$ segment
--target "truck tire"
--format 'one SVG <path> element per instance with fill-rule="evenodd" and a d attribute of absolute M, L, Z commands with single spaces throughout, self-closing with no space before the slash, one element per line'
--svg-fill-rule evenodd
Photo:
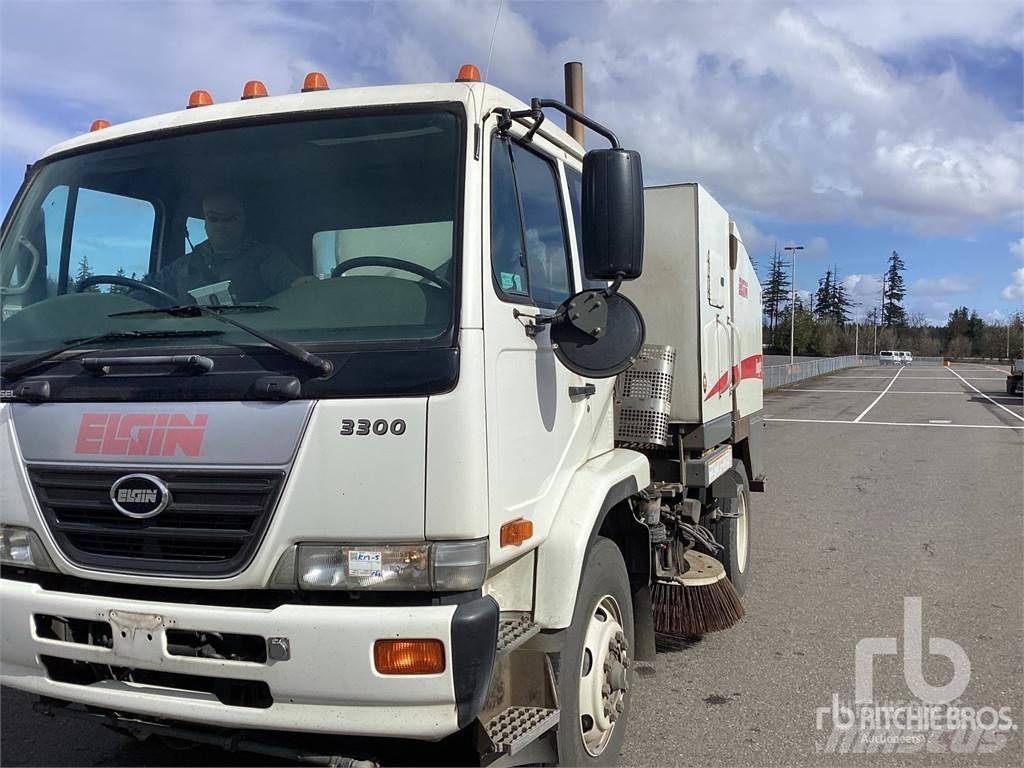
<path fill-rule="evenodd" d="M 632 654 L 634 631 L 630 584 L 624 560 L 617 546 L 609 539 L 598 536 L 586 559 L 574 608 L 572 625 L 568 628 L 563 651 L 553 659 L 561 711 L 557 732 L 558 764 L 565 766 L 602 766 L 616 764 L 623 743 L 626 723 L 631 707 Z"/>
<path fill-rule="evenodd" d="M 740 517 L 721 517 L 713 521 L 710 528 L 716 540 L 724 548 L 714 555 L 722 564 L 738 595 L 743 596 L 747 590 L 750 568 L 750 498 L 749 485 L 744 465 L 738 461 L 734 464 L 734 470 L 742 477 L 736 497 L 726 497 L 718 500 L 720 508 L 728 514 L 738 513 Z"/>

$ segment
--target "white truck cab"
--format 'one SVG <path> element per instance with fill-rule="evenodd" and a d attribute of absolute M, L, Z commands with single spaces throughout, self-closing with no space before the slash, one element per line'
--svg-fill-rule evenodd
<path fill-rule="evenodd" d="M 211 730 L 244 737 L 251 750 L 271 750 L 255 733 L 319 733 L 435 740 L 460 732 L 475 734 L 481 761 L 595 763 L 618 753 L 628 713 L 630 663 L 653 654 L 652 583 L 684 572 L 683 552 L 702 548 L 719 559 L 740 593 L 747 580 L 749 490 L 764 489 L 760 452 L 760 286 L 729 216 L 696 184 L 646 196 L 664 210 L 645 221 L 639 155 L 620 149 L 612 132 L 558 102 L 523 102 L 467 71 L 460 82 L 334 90 L 311 74 L 305 92 L 220 103 L 197 91 L 186 110 L 97 129 L 54 147 L 33 165 L 4 222 L 0 258 L 2 323 L 0 424 L 2 683 L 40 695 L 54 712 L 84 707 L 107 723 L 202 740 Z M 687 359 L 661 368 L 667 387 L 625 405 L 661 416 L 654 434 L 629 421 L 615 387 L 671 346 Z M 565 110 L 614 144 L 590 153 L 542 113 Z M 661 282 L 638 280 L 645 257 Z"/>

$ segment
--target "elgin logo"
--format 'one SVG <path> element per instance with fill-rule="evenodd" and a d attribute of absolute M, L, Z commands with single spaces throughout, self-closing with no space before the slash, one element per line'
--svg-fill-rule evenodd
<path fill-rule="evenodd" d="M 157 493 L 155 490 L 143 489 L 119 489 L 116 497 L 117 503 L 136 503 L 151 504 L 157 502 Z"/>
<path fill-rule="evenodd" d="M 738 292 L 739 296 L 744 297 L 748 297 L 748 283 L 743 279 L 739 277 L 738 286 Z"/>
<path fill-rule="evenodd" d="M 82 417 L 74 451 L 79 454 L 125 455 L 130 456 L 173 456 L 179 454 L 194 457 L 201 455 L 203 438 L 209 414 L 197 414 L 191 418 L 181 413 L 85 413 Z M 126 491 L 133 494 L 141 491 Z"/>

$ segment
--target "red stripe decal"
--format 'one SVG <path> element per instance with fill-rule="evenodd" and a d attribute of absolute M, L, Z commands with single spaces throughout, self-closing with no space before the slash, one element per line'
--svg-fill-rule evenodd
<path fill-rule="evenodd" d="M 763 379 L 763 354 L 756 354 L 743 359 L 739 366 L 732 366 L 731 371 L 722 374 L 709 391 L 705 397 L 705 401 L 725 390 L 729 384 L 730 373 L 733 379 L 737 384 L 741 381 L 747 379 Z"/>

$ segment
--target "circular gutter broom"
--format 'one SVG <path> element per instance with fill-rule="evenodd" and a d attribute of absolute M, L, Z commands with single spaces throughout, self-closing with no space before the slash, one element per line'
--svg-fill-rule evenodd
<path fill-rule="evenodd" d="M 727 629 L 743 618 L 744 611 L 736 590 L 726 575 L 723 565 L 715 558 L 700 552 L 690 550 L 685 553 L 686 571 L 681 575 L 669 580 L 660 579 L 655 581 L 652 596 L 655 631 L 664 634 L 683 637 L 701 635 Z"/>

